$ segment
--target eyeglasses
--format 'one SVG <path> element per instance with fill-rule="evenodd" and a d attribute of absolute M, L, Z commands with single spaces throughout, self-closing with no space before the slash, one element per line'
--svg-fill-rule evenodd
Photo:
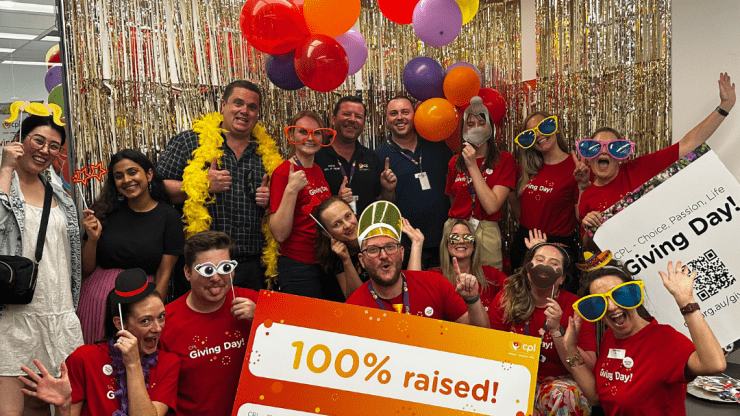
<path fill-rule="evenodd" d="M 601 153 L 603 148 L 606 147 L 608 153 L 615 159 L 620 160 L 628 158 L 632 151 L 635 145 L 635 143 L 629 140 L 623 139 L 617 139 L 607 142 L 603 142 L 592 139 L 583 139 L 576 142 L 576 148 L 579 154 L 585 159 L 592 159 L 596 157 Z"/>
<path fill-rule="evenodd" d="M 47 141 L 45 137 L 40 135 L 32 135 L 30 139 L 29 143 L 34 150 L 41 150 L 44 146 L 48 146 L 48 152 L 53 155 L 56 156 L 60 154 L 62 147 L 60 143 L 52 141 Z"/>
<path fill-rule="evenodd" d="M 526 130 L 521 133 L 514 139 L 515 143 L 524 149 L 527 149 L 531 147 L 535 144 L 536 134 L 539 133 L 546 136 L 550 136 L 556 132 L 558 127 L 557 116 L 550 116 L 541 121 L 536 127 Z"/>
<path fill-rule="evenodd" d="M 630 281 L 617 286 L 605 294 L 595 294 L 583 297 L 573 304 L 573 307 L 584 320 L 591 322 L 595 322 L 601 319 L 605 316 L 608 302 L 606 298 L 611 298 L 614 303 L 621 308 L 629 310 L 639 307 L 643 302 L 643 295 L 644 285 L 642 281 Z"/>
<path fill-rule="evenodd" d="M 331 145 L 335 138 L 337 133 L 334 129 L 326 128 L 313 129 L 308 129 L 298 126 L 289 126 L 284 128 L 287 140 L 292 144 L 296 146 L 305 143 L 308 138 L 312 138 L 314 142 L 323 147 L 327 147 Z"/>
<path fill-rule="evenodd" d="M 216 273 L 224 275 L 232 273 L 235 269 L 238 263 L 236 260 L 224 260 L 215 265 L 211 262 L 199 264 L 194 267 L 195 271 L 204 277 L 208 277 L 209 278 L 215 275 Z"/>
<path fill-rule="evenodd" d="M 470 233 L 465 233 L 467 234 L 450 234 L 448 237 L 448 244 L 469 243 L 473 243 L 475 242 L 475 238 L 474 234 Z"/>
<path fill-rule="evenodd" d="M 371 246 L 361 251 L 361 253 L 365 253 L 369 258 L 374 258 L 380 255 L 381 250 L 385 251 L 387 255 L 392 255 L 397 253 L 401 244 L 397 243 L 390 243 L 381 247 L 375 246 Z"/>

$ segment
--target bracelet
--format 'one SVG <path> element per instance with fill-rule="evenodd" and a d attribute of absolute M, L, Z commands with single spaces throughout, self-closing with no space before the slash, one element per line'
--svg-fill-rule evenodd
<path fill-rule="evenodd" d="M 725 117 L 727 117 L 729 114 L 729 112 L 723 109 L 719 106 L 716 106 L 718 107 L 714 110 L 717 112 L 721 115 Z"/>
<path fill-rule="evenodd" d="M 700 309 L 699 304 L 694 302 L 695 303 L 690 303 L 679 309 L 682 315 L 686 315 L 695 311 L 701 310 Z"/>
<path fill-rule="evenodd" d="M 581 365 L 585 363 L 579 353 L 575 353 L 573 356 L 569 357 L 566 358 L 566 363 L 571 367 L 575 367 Z"/>
<path fill-rule="evenodd" d="M 480 300 L 480 294 L 476 295 L 477 296 L 473 298 L 468 300 L 463 298 L 463 299 L 466 304 L 470 305 L 474 304 Z"/>

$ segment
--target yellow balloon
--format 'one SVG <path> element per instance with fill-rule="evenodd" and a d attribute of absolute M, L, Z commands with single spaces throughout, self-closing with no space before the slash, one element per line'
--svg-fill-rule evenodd
<path fill-rule="evenodd" d="M 57 44 L 55 45 L 49 49 L 46 55 L 45 62 L 49 62 L 49 61 L 51 57 L 55 52 L 59 51 L 59 45 Z"/>
<path fill-rule="evenodd" d="M 469 22 L 473 19 L 477 12 L 479 8 L 479 0 L 456 0 L 462 12 L 463 22 L 463 26 Z"/>

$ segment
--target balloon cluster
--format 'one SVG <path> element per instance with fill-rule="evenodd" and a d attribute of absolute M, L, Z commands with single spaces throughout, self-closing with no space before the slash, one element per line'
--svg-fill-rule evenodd
<path fill-rule="evenodd" d="M 490 112 L 492 124 L 499 124 L 505 115 L 506 103 L 502 94 L 494 89 L 482 88 L 482 77 L 477 68 L 468 62 L 457 62 L 444 70 L 438 62 L 428 57 L 417 57 L 408 62 L 403 71 L 404 86 L 410 95 L 423 102 L 417 109 L 414 120 L 416 129 L 422 137 L 434 141 L 445 140 L 452 151 L 460 151 L 460 142 L 459 119 L 468 106 L 472 97 L 479 95 Z"/>
<path fill-rule="evenodd" d="M 367 58 L 367 44 L 361 33 L 351 27 L 359 19 L 361 0 L 246 0 L 240 15 L 240 26 L 248 42 L 256 49 L 269 55 L 265 66 L 268 77 L 273 84 L 285 90 L 295 90 L 306 86 L 315 91 L 328 92 L 340 86 L 348 76 L 357 72 L 363 67 Z"/>
<path fill-rule="evenodd" d="M 479 0 L 378 0 L 379 10 L 390 20 L 399 24 L 406 24 L 413 23 L 413 27 L 416 34 L 423 42 L 431 46 L 439 47 L 447 45 L 454 41 L 460 33 L 463 26 L 473 19 L 479 8 Z"/>
<path fill-rule="evenodd" d="M 64 102 L 62 82 L 62 67 L 59 65 L 51 65 L 60 63 L 60 56 L 59 45 L 55 45 L 47 52 L 45 60 L 48 70 L 45 76 L 45 86 L 49 95 L 47 101 L 48 104 L 56 104 L 64 111 Z"/>

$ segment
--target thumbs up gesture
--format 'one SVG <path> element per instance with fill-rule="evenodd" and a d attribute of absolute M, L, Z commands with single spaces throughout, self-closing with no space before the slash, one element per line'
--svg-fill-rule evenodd
<path fill-rule="evenodd" d="M 467 273 L 461 273 L 458 263 L 456 258 L 453 258 L 453 266 L 455 281 L 456 291 L 466 302 L 471 301 L 477 297 L 479 297 L 479 283 L 475 276 Z"/>
<path fill-rule="evenodd" d="M 229 171 L 225 170 L 218 170 L 218 160 L 214 157 L 210 167 L 208 171 L 207 177 L 209 181 L 209 187 L 208 191 L 211 193 L 218 193 L 223 192 L 229 189 L 231 184 L 231 176 Z"/>
<path fill-rule="evenodd" d="M 350 203 L 353 201 L 353 194 L 351 188 L 347 186 L 348 180 L 349 179 L 345 176 L 339 190 L 338 196 L 344 200 L 345 202 Z"/>
<path fill-rule="evenodd" d="M 269 204 L 270 195 L 269 180 L 269 175 L 265 174 L 263 177 L 261 186 L 256 189 L 255 198 L 257 205 L 266 208 Z"/>
<path fill-rule="evenodd" d="M 301 190 L 306 187 L 308 183 L 306 175 L 304 171 L 302 170 L 295 171 L 294 167 L 295 165 L 290 161 L 290 167 L 288 179 L 288 183 L 286 188 L 286 192 L 291 192 L 297 194 Z"/>
<path fill-rule="evenodd" d="M 389 158 L 385 158 L 385 167 L 380 177 L 381 184 L 383 188 L 387 191 L 394 191 L 397 183 L 397 177 L 389 167 Z"/>

